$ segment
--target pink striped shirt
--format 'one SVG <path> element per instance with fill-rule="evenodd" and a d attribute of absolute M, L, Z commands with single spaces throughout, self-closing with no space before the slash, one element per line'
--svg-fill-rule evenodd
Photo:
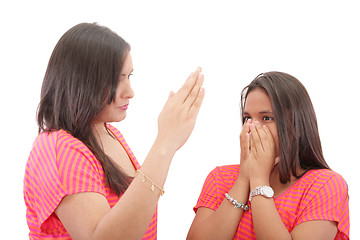
<path fill-rule="evenodd" d="M 349 230 L 350 226 L 349 219 L 348 190 L 345 180 L 339 174 L 330 170 L 322 169 L 320 170 L 310 170 L 305 174 L 292 186 L 282 194 L 274 199 L 276 207 L 282 220 L 289 232 L 290 232 L 300 223 L 313 220 L 322 220 L 335 221 L 337 224 L 338 232 L 335 239 L 349 239 Z M 215 211 L 220 205 L 225 197 L 225 193 L 229 192 L 238 177 L 239 171 L 239 165 L 230 165 L 215 168 L 207 177 L 194 210 L 196 212 L 199 207 L 204 207 L 209 208 Z M 251 206 L 250 210 L 243 213 L 236 233 L 234 239 L 256 239 L 252 221 Z"/>
<path fill-rule="evenodd" d="M 24 197 L 26 208 L 26 217 L 29 228 L 29 239 L 72 239 L 54 212 L 62 199 L 66 195 L 84 192 L 96 192 L 105 196 L 111 208 L 118 202 L 119 198 L 109 187 L 106 183 L 104 172 L 100 163 L 89 149 L 80 141 L 65 131 L 60 130 L 49 133 L 42 133 L 37 137 L 35 141 L 26 165 L 24 184 Z M 108 124 L 108 128 L 117 138 L 126 151 L 135 168 L 138 169 L 140 166 L 121 133 L 115 128 Z M 148 229 L 143 239 L 157 239 L 157 210 L 156 210 Z"/>

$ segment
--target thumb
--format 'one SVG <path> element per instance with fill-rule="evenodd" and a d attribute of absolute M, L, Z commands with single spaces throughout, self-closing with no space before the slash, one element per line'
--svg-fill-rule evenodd
<path fill-rule="evenodd" d="M 174 92 L 172 91 L 171 90 L 168 98 L 168 101 L 170 99 L 174 96 Z"/>

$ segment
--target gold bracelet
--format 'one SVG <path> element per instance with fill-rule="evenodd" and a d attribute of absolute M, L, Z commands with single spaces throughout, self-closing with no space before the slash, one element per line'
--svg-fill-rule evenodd
<path fill-rule="evenodd" d="M 152 191 L 156 190 L 155 189 L 155 187 L 159 189 L 160 191 L 161 196 L 163 196 L 165 192 L 163 188 L 156 184 L 151 178 L 146 175 L 139 169 L 138 168 L 136 172 L 136 176 L 137 176 L 139 172 L 143 175 L 142 182 L 145 182 L 146 180 L 146 179 L 150 181 L 152 183 L 151 188 Z"/>

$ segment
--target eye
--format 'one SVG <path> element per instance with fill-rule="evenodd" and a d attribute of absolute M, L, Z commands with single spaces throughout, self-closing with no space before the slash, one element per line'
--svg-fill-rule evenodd
<path fill-rule="evenodd" d="M 133 73 L 130 73 L 128 76 L 128 78 L 129 80 L 132 75 L 133 77 Z"/>
<path fill-rule="evenodd" d="M 263 119 L 264 121 L 268 122 L 273 120 L 273 118 L 268 116 L 264 116 Z"/>
<path fill-rule="evenodd" d="M 249 116 L 243 116 L 243 119 L 244 123 L 250 119 L 253 119 Z"/>

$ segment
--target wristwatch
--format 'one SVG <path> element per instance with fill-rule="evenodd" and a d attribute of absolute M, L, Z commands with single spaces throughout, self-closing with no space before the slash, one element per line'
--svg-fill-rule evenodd
<path fill-rule="evenodd" d="M 255 189 L 251 191 L 249 199 L 249 201 L 251 201 L 253 197 L 258 196 L 256 195 L 261 195 L 266 197 L 269 198 L 273 197 L 274 196 L 274 192 L 272 188 L 269 186 L 259 186 L 261 187 L 256 187 Z"/>

